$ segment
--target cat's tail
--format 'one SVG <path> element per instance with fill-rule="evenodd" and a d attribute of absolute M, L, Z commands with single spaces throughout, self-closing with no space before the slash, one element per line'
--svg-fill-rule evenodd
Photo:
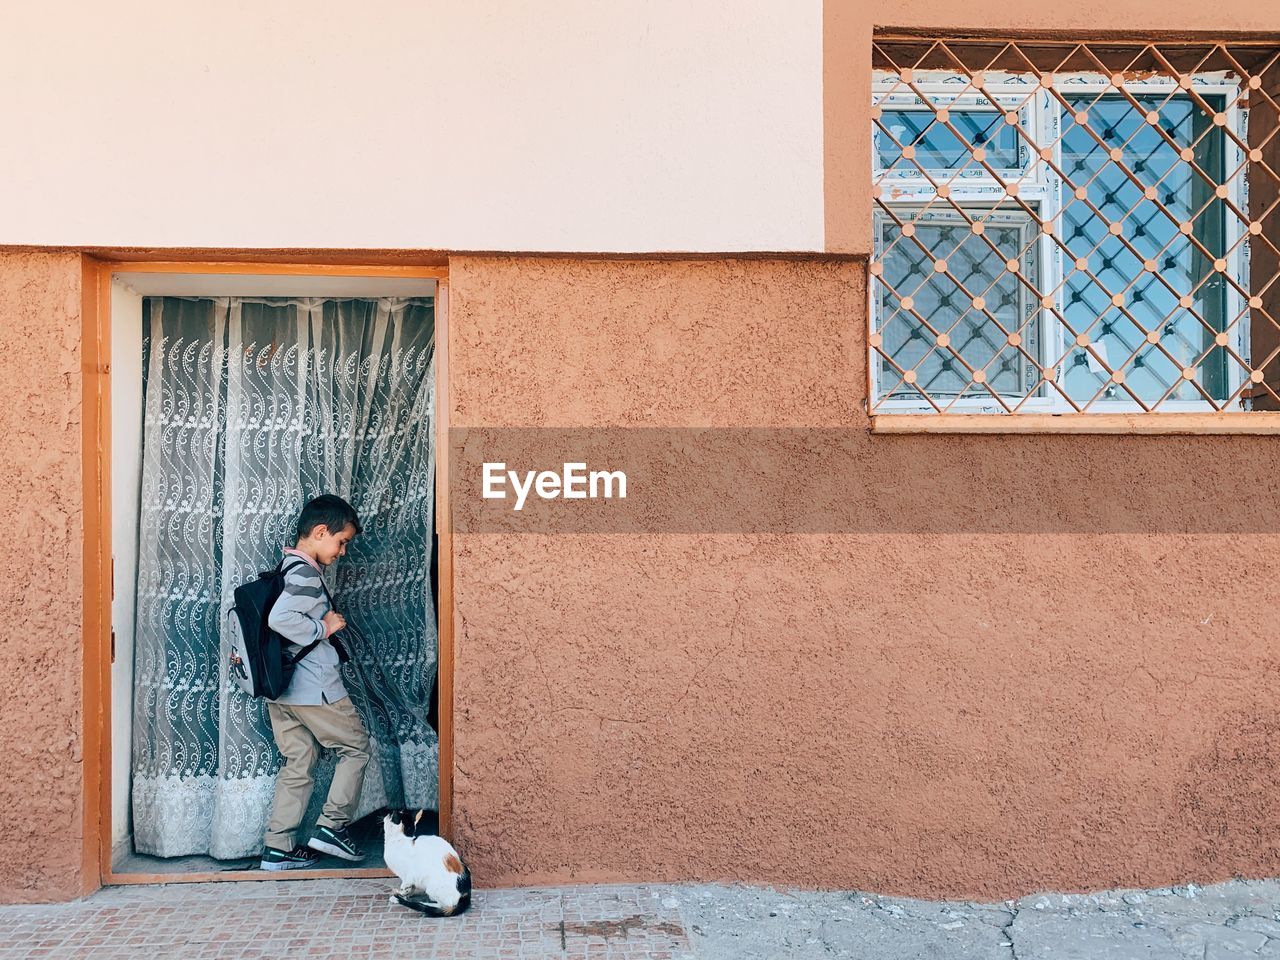
<path fill-rule="evenodd" d="M 459 915 L 463 913 L 469 908 L 471 899 L 470 892 L 468 891 L 463 893 L 457 905 L 451 910 L 447 911 L 434 902 L 424 897 L 406 897 L 398 893 L 392 893 L 394 901 L 405 907 L 425 915 L 439 918 Z"/>

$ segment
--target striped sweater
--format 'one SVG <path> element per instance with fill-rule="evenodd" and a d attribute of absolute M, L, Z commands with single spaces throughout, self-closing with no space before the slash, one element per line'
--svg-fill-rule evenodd
<path fill-rule="evenodd" d="M 348 696 L 339 668 L 340 660 L 337 652 L 328 639 L 323 617 L 331 608 L 322 582 L 320 569 L 308 559 L 292 551 L 286 551 L 283 589 L 268 615 L 268 626 L 290 642 L 285 653 L 295 657 L 303 647 L 317 640 L 319 644 L 297 664 L 289 686 L 275 702 L 297 705 L 318 705 L 337 702 Z"/>

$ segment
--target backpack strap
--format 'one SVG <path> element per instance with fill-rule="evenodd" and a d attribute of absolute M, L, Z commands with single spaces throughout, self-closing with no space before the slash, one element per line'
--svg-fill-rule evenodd
<path fill-rule="evenodd" d="M 318 645 L 331 637 L 326 636 L 318 639 L 304 646 L 295 656 L 285 659 L 288 664 L 295 666 L 315 649 Z M 296 569 L 298 564 L 309 565 L 306 560 L 291 554 L 287 554 L 281 560 L 277 568 L 282 575 L 293 569 Z M 323 592 L 330 605 L 331 611 L 333 608 L 332 598 L 322 575 L 320 579 Z M 286 562 L 291 559 L 296 560 L 296 564 L 286 567 Z M 339 647 L 339 654 L 346 653 Z M 345 660 L 345 657 L 340 656 L 340 660 Z"/>
<path fill-rule="evenodd" d="M 326 638 L 334 649 L 338 655 L 340 664 L 348 662 L 351 658 L 342 641 L 340 641 L 335 633 Z M 335 609 L 333 599 L 328 589 L 327 584 L 321 574 L 321 586 L 326 598 L 329 602 L 331 610 Z M 308 647 L 306 651 L 299 655 L 298 659 L 305 655 L 313 647 Z"/>
<path fill-rule="evenodd" d="M 286 662 L 293 666 L 295 666 L 308 655 L 322 642 L 328 638 L 320 638 L 302 648 L 298 654 L 290 658 L 288 658 Z"/>

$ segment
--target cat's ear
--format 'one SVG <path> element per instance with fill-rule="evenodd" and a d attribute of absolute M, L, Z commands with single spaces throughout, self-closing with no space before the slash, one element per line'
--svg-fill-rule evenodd
<path fill-rule="evenodd" d="M 398 810 L 391 810 L 387 815 L 391 823 L 398 825 L 402 823 L 403 818 L 402 811 Z"/>

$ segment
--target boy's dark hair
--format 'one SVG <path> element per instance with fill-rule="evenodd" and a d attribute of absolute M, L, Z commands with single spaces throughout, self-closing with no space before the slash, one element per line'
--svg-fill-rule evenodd
<path fill-rule="evenodd" d="M 354 508 L 342 498 L 331 494 L 324 494 L 311 500 L 303 507 L 297 523 L 296 534 L 298 541 L 306 538 L 318 525 L 325 525 L 332 534 L 340 533 L 349 524 L 354 526 L 356 534 L 362 533 L 362 528 Z"/>

